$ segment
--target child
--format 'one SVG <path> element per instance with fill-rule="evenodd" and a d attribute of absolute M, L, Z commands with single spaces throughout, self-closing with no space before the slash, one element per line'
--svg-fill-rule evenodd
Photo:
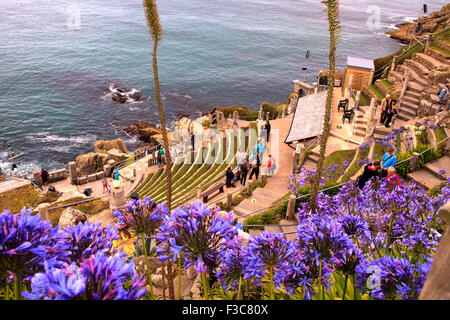
<path fill-rule="evenodd" d="M 106 178 L 103 178 L 102 182 L 103 188 L 103 193 L 105 193 L 105 191 L 109 191 L 108 186 L 108 182 Z"/>

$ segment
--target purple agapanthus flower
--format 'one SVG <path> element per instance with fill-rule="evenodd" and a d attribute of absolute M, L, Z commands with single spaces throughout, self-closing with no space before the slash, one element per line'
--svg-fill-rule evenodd
<path fill-rule="evenodd" d="M 122 221 L 129 229 L 133 230 L 135 234 L 144 234 L 147 236 L 152 236 L 162 221 L 162 217 L 168 213 L 168 208 L 163 204 L 158 205 L 149 198 L 142 199 L 131 199 L 128 203 L 125 209 L 121 210 L 116 209 L 113 213 L 113 215 Z"/>
<path fill-rule="evenodd" d="M 57 266 L 62 264 L 70 252 L 68 251 L 69 247 L 67 235 L 59 232 L 58 228 L 53 228 L 49 221 L 43 221 L 39 215 L 31 215 L 32 210 L 23 208 L 19 214 L 12 214 L 8 211 L 3 211 L 0 215 L 0 284 L 4 284 L 9 281 L 11 274 L 22 279 L 32 276 L 36 273 L 44 270 L 44 260 L 47 264 Z"/>
<path fill-rule="evenodd" d="M 53 268 L 47 264 L 45 267 L 45 273 L 39 273 L 34 276 L 31 281 L 31 292 L 23 292 L 24 296 L 29 299 L 40 300 L 136 300 L 141 298 L 146 292 L 144 288 L 145 280 L 137 276 L 134 269 L 134 263 L 128 263 L 118 254 L 109 257 L 102 252 L 98 252 L 87 258 L 83 259 L 79 265 L 74 263 L 65 265 L 61 268 Z M 125 290 L 125 282 L 131 282 L 127 285 L 129 288 Z"/>
<path fill-rule="evenodd" d="M 67 226 L 63 232 L 67 235 L 70 240 L 71 246 L 70 260 L 74 262 L 79 262 L 82 258 L 86 258 L 100 251 L 106 253 L 111 250 L 113 241 L 114 240 L 118 239 L 118 234 L 117 230 L 109 225 L 106 227 L 101 227 L 101 223 L 95 224 L 86 222 L 84 223 L 80 223 L 75 226 Z"/>
<path fill-rule="evenodd" d="M 293 242 L 287 239 L 283 234 L 277 233 L 272 233 L 268 231 L 265 231 L 255 237 L 250 238 L 247 247 L 247 257 L 244 263 L 245 270 L 244 271 L 245 275 L 244 276 L 245 279 L 254 279 L 258 284 L 267 274 L 271 268 L 274 272 L 274 279 L 276 284 L 279 284 L 277 273 L 282 272 L 290 263 L 295 253 L 295 247 Z"/>
<path fill-rule="evenodd" d="M 197 272 L 212 272 L 216 267 L 219 252 L 225 247 L 225 243 L 235 238 L 238 233 L 237 228 L 233 227 L 234 221 L 231 211 L 224 219 L 217 215 L 219 208 L 210 209 L 201 202 L 196 202 L 189 206 L 186 205 L 173 210 L 170 215 L 165 215 L 157 234 L 155 237 L 160 243 L 157 249 L 157 254 L 160 255 L 159 259 L 163 261 L 171 257 L 175 260 L 178 256 L 179 252 L 182 251 L 185 264 L 184 267 L 187 268 L 193 264 Z"/>
<path fill-rule="evenodd" d="M 388 256 L 384 256 L 371 262 L 361 263 L 357 268 L 357 285 L 362 291 L 368 293 L 373 297 L 379 299 L 394 299 L 398 298 L 403 299 L 417 299 L 426 277 L 427 267 L 420 263 L 413 264 L 410 259 Z"/>

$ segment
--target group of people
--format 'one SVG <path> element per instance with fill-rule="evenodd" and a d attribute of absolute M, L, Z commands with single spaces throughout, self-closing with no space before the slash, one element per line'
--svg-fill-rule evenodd
<path fill-rule="evenodd" d="M 381 107 L 381 112 L 380 123 L 384 124 L 386 128 L 389 128 L 391 122 L 394 115 L 397 114 L 396 105 L 396 101 L 392 100 L 390 94 L 387 94 L 385 98 L 385 99 L 382 100 Z"/>
<path fill-rule="evenodd" d="M 394 153 L 394 148 L 391 146 L 389 146 L 381 161 L 376 160 L 366 165 L 362 174 L 358 178 L 357 182 L 360 189 L 363 189 L 366 183 L 370 180 L 374 178 L 379 178 L 388 180 L 392 185 L 401 185 L 401 181 L 397 173 L 396 174 L 395 166 L 397 162 L 397 158 Z"/>

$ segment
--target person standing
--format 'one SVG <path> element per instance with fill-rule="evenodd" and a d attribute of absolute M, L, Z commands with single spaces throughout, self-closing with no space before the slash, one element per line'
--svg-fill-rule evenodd
<path fill-rule="evenodd" d="M 116 166 L 113 171 L 113 178 L 115 181 L 119 181 L 119 175 L 120 177 L 119 171 Z"/>
<path fill-rule="evenodd" d="M 381 110 L 380 123 L 384 124 L 386 120 L 387 112 L 386 113 L 387 108 L 391 105 L 391 98 L 390 94 L 387 94 L 385 98 L 385 99 L 382 100 L 381 106 Z"/>
<path fill-rule="evenodd" d="M 165 164 L 165 151 L 163 147 L 161 145 L 159 151 L 159 152 L 161 155 L 161 163 L 164 164 Z"/>
<path fill-rule="evenodd" d="M 40 173 L 43 185 L 45 186 L 48 185 L 48 181 L 49 175 L 48 171 L 47 171 L 43 168 L 41 168 L 41 173 Z"/>
<path fill-rule="evenodd" d="M 252 163 L 252 168 L 249 179 L 252 179 L 253 175 L 255 175 L 257 181 L 259 175 L 259 171 L 261 163 L 259 154 L 257 152 L 256 156 L 256 160 L 255 158 Z"/>
<path fill-rule="evenodd" d="M 245 155 L 244 151 L 240 150 L 239 150 L 236 155 L 237 165 L 239 166 L 243 164 L 245 160 Z"/>
<path fill-rule="evenodd" d="M 271 126 L 269 120 L 267 120 L 265 125 L 264 128 L 266 132 L 267 136 L 267 140 L 265 141 L 269 142 L 270 136 Z"/>
<path fill-rule="evenodd" d="M 387 106 L 386 112 L 385 127 L 388 128 L 390 127 L 390 123 L 392 119 L 392 118 L 397 112 L 396 108 L 396 103 L 395 101 L 391 101 L 390 105 Z"/>
<path fill-rule="evenodd" d="M 389 146 L 386 153 L 384 155 L 381 162 L 381 177 L 384 178 L 386 177 L 388 173 L 387 170 L 389 167 L 393 167 L 395 166 L 397 162 L 397 158 L 394 153 L 394 148 L 391 146 Z"/>
<path fill-rule="evenodd" d="M 388 175 L 387 173 L 386 179 L 391 185 L 392 186 L 401 186 L 402 184 L 402 183 L 397 173 L 396 172 L 395 167 L 390 167 L 387 169 Z"/>
<path fill-rule="evenodd" d="M 195 152 L 195 137 L 194 133 L 191 133 L 191 141 L 192 151 Z"/>
<path fill-rule="evenodd" d="M 247 176 L 249 168 L 249 165 L 248 160 L 245 159 L 243 163 L 240 165 L 241 177 L 240 182 L 242 186 L 245 186 Z"/>
<path fill-rule="evenodd" d="M 161 152 L 158 151 L 157 154 L 157 162 L 158 168 L 161 168 L 162 162 L 162 157 Z"/>
<path fill-rule="evenodd" d="M 379 177 L 380 175 L 378 169 L 380 165 L 380 161 L 376 160 L 371 163 L 367 164 L 364 168 L 364 170 L 362 174 L 357 178 L 359 188 L 362 190 L 367 182 L 375 177 Z"/>
<path fill-rule="evenodd" d="M 108 189 L 108 182 L 106 177 L 104 177 L 102 181 L 103 188 L 103 192 L 104 194 L 106 190 L 107 193 Z"/>

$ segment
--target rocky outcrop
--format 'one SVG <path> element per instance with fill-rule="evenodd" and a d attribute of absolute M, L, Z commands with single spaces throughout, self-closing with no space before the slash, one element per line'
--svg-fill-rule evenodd
<path fill-rule="evenodd" d="M 110 150 L 113 149 L 117 149 L 122 153 L 126 153 L 128 152 L 123 140 L 119 138 L 115 140 L 101 140 L 97 141 L 94 145 L 94 153 L 106 153 Z"/>
<path fill-rule="evenodd" d="M 109 154 L 91 152 L 86 154 L 80 155 L 76 157 L 76 163 L 81 175 L 89 175 L 103 170 L 103 166 L 107 163 L 110 158 Z"/>
<path fill-rule="evenodd" d="M 141 98 L 141 93 L 139 92 L 135 89 L 134 88 L 129 91 L 125 89 L 120 87 L 116 87 L 112 84 L 109 88 L 110 93 L 111 92 L 113 101 L 124 104 L 125 103 L 129 102 L 140 101 L 142 97 Z"/>
<path fill-rule="evenodd" d="M 151 124 L 146 123 L 142 122 L 138 122 L 124 129 L 124 131 L 130 134 L 138 136 L 140 140 L 155 146 L 157 143 L 156 138 L 162 140 L 162 130 Z M 169 140 L 172 140 L 172 134 L 168 131 Z"/>
<path fill-rule="evenodd" d="M 70 207 L 70 208 L 65 209 L 62 213 L 59 220 L 58 224 L 60 228 L 64 228 L 70 225 L 71 226 L 75 225 L 76 218 L 81 215 L 85 214 L 79 210 Z"/>
<path fill-rule="evenodd" d="M 415 22 L 411 23 L 403 23 L 395 26 L 399 29 L 386 32 L 390 37 L 398 40 L 403 43 L 408 43 L 411 41 L 413 33 L 417 36 L 424 36 L 430 33 L 433 33 L 437 31 L 445 28 L 449 26 L 450 22 L 450 4 L 447 4 L 439 11 L 434 12 L 428 16 L 420 18 Z"/>

